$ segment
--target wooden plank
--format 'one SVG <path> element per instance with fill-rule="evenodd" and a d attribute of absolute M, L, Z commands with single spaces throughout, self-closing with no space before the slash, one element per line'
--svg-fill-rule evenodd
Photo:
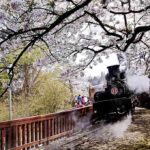
<path fill-rule="evenodd" d="M 36 122 L 32 123 L 32 140 L 34 143 L 35 139 L 35 123 Z"/>
<path fill-rule="evenodd" d="M 31 124 L 28 124 L 28 143 L 31 143 Z"/>
<path fill-rule="evenodd" d="M 37 136 L 36 134 L 36 140 L 38 141 L 40 138 L 40 123 L 38 121 L 36 124 L 36 132 Z"/>
<path fill-rule="evenodd" d="M 54 118 L 54 135 L 56 135 L 56 118 Z"/>
<path fill-rule="evenodd" d="M 59 122 L 58 129 L 58 133 L 61 133 L 61 116 L 59 116 Z"/>
<path fill-rule="evenodd" d="M 60 121 L 59 119 L 60 122 L 59 127 L 59 130 L 60 128 L 59 133 L 62 133 L 62 116 L 59 117 Z"/>
<path fill-rule="evenodd" d="M 71 130 L 71 115 L 69 115 L 68 117 L 68 121 L 69 125 L 68 123 L 68 129 Z"/>
<path fill-rule="evenodd" d="M 48 132 L 47 134 L 48 130 L 47 131 L 48 124 L 46 119 L 44 122 L 44 129 L 43 127 L 44 131 L 44 135 L 43 138 L 48 138 Z M 47 142 L 43 143 L 47 145 L 48 143 L 48 141 L 45 141 Z"/>
<path fill-rule="evenodd" d="M 65 126 L 65 128 L 66 126 L 65 131 L 68 131 L 68 115 L 66 115 L 66 116 L 65 120 L 66 118 Z"/>
<path fill-rule="evenodd" d="M 52 136 L 51 135 L 51 131 L 52 133 L 51 128 L 51 119 L 49 119 L 48 122 L 48 137 Z"/>
<path fill-rule="evenodd" d="M 66 116 L 64 116 L 64 133 L 66 130 Z"/>
<path fill-rule="evenodd" d="M 11 127 L 9 128 L 8 129 L 7 134 L 8 138 L 7 145 L 9 150 L 11 148 L 12 142 L 12 127 Z"/>
<path fill-rule="evenodd" d="M 18 126 L 15 126 L 16 136 L 16 148 L 18 145 Z"/>
<path fill-rule="evenodd" d="M 12 146 L 12 147 L 16 147 L 16 127 L 14 127 L 16 126 L 12 127 L 12 144 L 11 142 Z"/>
<path fill-rule="evenodd" d="M 59 116 L 58 125 L 58 133 L 61 133 L 61 116 Z"/>
<path fill-rule="evenodd" d="M 0 127 L 0 149 L 2 149 L 2 129 Z"/>
<path fill-rule="evenodd" d="M 44 134 L 43 138 L 46 138 L 47 136 L 47 120 L 45 120 L 44 123 L 44 129 L 43 127 L 44 131 Z"/>
<path fill-rule="evenodd" d="M 27 147 L 31 147 L 33 145 L 40 144 L 42 142 L 46 142 L 47 140 L 50 141 L 58 138 L 63 137 L 67 135 L 72 133 L 72 131 L 66 131 L 68 132 L 61 133 L 47 138 L 37 141 L 26 144 L 24 144 L 24 145 L 9 149 L 10 150 L 19 150 Z"/>
<path fill-rule="evenodd" d="M 6 150 L 6 129 L 2 129 L 2 150 Z"/>
<path fill-rule="evenodd" d="M 24 134 L 23 132 L 24 138 L 24 144 L 28 143 L 27 142 L 27 124 L 25 124 L 24 127 Z"/>
<path fill-rule="evenodd" d="M 50 120 L 47 120 L 47 135 L 49 138 L 50 134 Z"/>
<path fill-rule="evenodd" d="M 22 126 L 20 124 L 18 128 L 19 128 L 19 130 L 18 135 L 19 133 L 19 137 L 18 140 L 19 138 L 19 143 L 20 147 L 23 143 L 21 142 L 23 141 L 22 138 Z"/>
<path fill-rule="evenodd" d="M 23 129 L 23 144 L 27 144 L 27 124 L 24 124 Z M 27 150 L 27 148 L 23 149 L 26 150 Z"/>
<path fill-rule="evenodd" d="M 39 139 L 42 139 L 43 135 L 43 127 L 42 129 L 43 125 L 42 127 L 42 121 L 40 121 L 40 127 L 39 125 L 40 129 L 39 132 L 40 130 L 39 134 L 40 132 L 39 136 Z"/>
<path fill-rule="evenodd" d="M 55 120 L 55 135 L 59 134 L 58 133 L 58 117 L 56 117 Z"/>
<path fill-rule="evenodd" d="M 52 132 L 51 131 L 52 135 L 53 137 L 54 133 L 54 117 L 51 122 L 52 127 L 52 131 L 51 129 Z"/>
<path fill-rule="evenodd" d="M 64 116 L 63 114 L 62 121 L 62 132 L 64 132 Z"/>

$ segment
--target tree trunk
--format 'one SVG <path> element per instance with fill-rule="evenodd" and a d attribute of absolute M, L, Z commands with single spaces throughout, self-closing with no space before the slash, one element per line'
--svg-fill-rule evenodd
<path fill-rule="evenodd" d="M 23 93 L 26 95 L 24 96 L 29 96 L 30 92 L 30 66 L 27 64 L 25 64 L 24 67 L 24 80 L 23 89 Z"/>

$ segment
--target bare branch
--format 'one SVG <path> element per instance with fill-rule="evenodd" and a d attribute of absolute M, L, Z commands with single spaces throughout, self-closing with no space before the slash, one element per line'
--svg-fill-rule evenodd
<path fill-rule="evenodd" d="M 131 44 L 133 43 L 137 35 L 141 32 L 143 32 L 143 33 L 148 31 L 150 30 L 150 26 L 138 26 L 140 27 L 136 27 L 133 34 L 132 33 L 132 37 L 126 41 L 126 46 L 125 46 L 123 51 L 126 51 L 127 49 L 130 45 Z M 142 35 L 140 41 L 142 39 L 143 35 L 143 34 Z"/>
<path fill-rule="evenodd" d="M 131 10 L 129 6 L 129 11 L 125 12 L 121 11 L 119 12 L 110 10 L 110 14 L 111 13 L 119 15 L 124 15 L 134 13 L 139 13 L 144 12 L 150 9 L 150 6 L 148 6 L 144 8 L 139 10 Z"/>
<path fill-rule="evenodd" d="M 64 25 L 57 30 L 53 33 L 52 34 L 52 35 L 57 33 L 63 29 L 63 28 L 69 24 L 70 24 L 78 20 L 84 16 L 85 16 L 85 13 L 83 13 L 83 14 L 68 22 L 65 22 Z"/>
<path fill-rule="evenodd" d="M 140 42 L 144 35 L 144 31 L 143 33 L 141 33 L 139 37 L 133 42 L 134 44 Z"/>
<path fill-rule="evenodd" d="M 95 21 L 99 23 L 99 24 L 106 33 L 107 35 L 114 36 L 120 39 L 116 40 L 118 41 L 123 39 L 122 36 L 114 32 L 109 32 L 106 28 L 104 24 L 102 22 L 94 13 L 91 13 L 87 11 L 85 12 L 92 17 Z"/>

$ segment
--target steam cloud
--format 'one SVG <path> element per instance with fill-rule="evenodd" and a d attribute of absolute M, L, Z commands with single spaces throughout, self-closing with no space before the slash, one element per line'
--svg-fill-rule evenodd
<path fill-rule="evenodd" d="M 125 132 L 128 128 L 132 121 L 132 119 L 131 115 L 129 115 L 122 120 L 116 122 L 112 124 L 104 125 L 95 133 L 91 135 L 90 136 L 91 139 L 98 140 L 108 140 L 114 138 L 119 138 L 123 137 Z"/>
<path fill-rule="evenodd" d="M 149 93 L 150 91 L 150 79 L 147 77 L 143 75 L 140 76 L 136 75 L 132 75 L 132 76 L 128 74 L 127 75 L 127 84 L 130 90 L 137 92 L 135 93 L 140 93 L 144 92 Z"/>

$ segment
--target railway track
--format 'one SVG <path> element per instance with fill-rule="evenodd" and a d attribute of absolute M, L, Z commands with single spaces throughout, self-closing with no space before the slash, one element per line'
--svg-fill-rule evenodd
<path fill-rule="evenodd" d="M 103 125 L 103 124 L 102 122 L 98 124 L 93 126 L 88 126 L 83 132 L 83 130 L 79 132 L 74 135 L 73 136 L 71 140 L 66 142 L 66 143 L 63 144 L 62 149 L 66 150 L 71 149 L 71 150 L 80 145 L 85 143 L 90 140 L 91 135 L 93 135 L 98 132 L 98 131 L 102 129 Z"/>
<path fill-rule="evenodd" d="M 45 147 L 44 150 L 69 150 L 69 149 L 72 150 L 76 147 L 85 142 L 89 140 L 89 135 L 96 133 L 99 129 L 100 131 L 100 126 L 101 126 L 99 123 L 98 125 L 90 126 L 90 125 L 84 130 L 79 131 L 77 132 L 72 135 L 70 136 L 72 137 L 66 137 L 59 139 L 55 141 L 53 141 L 48 145 L 50 146 Z"/>
<path fill-rule="evenodd" d="M 45 147 L 44 150 L 74 150 L 79 149 L 80 145 L 87 147 L 85 146 L 89 145 L 93 145 L 96 142 L 100 140 L 103 141 L 111 139 L 115 136 L 114 133 L 111 132 L 112 129 L 118 127 L 116 126 L 119 122 L 119 125 L 122 121 L 123 120 L 118 120 L 117 122 L 113 122 L 109 123 L 103 121 L 96 123 L 98 124 L 92 125 L 88 125 L 85 127 L 84 127 L 79 131 L 75 133 L 69 137 L 65 137 L 55 141 L 53 141 L 48 145 L 50 146 Z M 122 124 L 124 123 L 124 119 L 123 122 Z M 116 131 L 112 131 L 114 132 Z M 129 121 L 129 118 L 128 119 Z"/>

